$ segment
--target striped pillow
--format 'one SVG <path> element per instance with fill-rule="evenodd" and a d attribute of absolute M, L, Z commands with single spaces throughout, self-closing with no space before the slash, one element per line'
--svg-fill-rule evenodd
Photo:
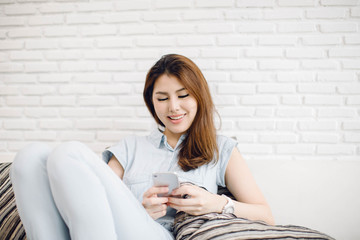
<path fill-rule="evenodd" d="M 21 240 L 26 239 L 26 234 L 17 211 L 12 185 L 10 181 L 9 174 L 11 163 L 0 163 L 0 235 L 1 239 Z"/>

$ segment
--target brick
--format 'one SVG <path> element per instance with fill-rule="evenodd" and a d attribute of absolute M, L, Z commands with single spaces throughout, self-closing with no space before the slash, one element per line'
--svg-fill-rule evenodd
<path fill-rule="evenodd" d="M 308 7 L 315 6 L 317 2 L 317 0 L 279 0 L 278 4 L 282 7 L 303 7 L 310 6 Z"/>
<path fill-rule="evenodd" d="M 28 49 L 54 49 L 58 48 L 58 41 L 54 40 L 26 40 L 25 44 L 25 48 Z"/>
<path fill-rule="evenodd" d="M 336 88 L 335 85 L 331 84 L 317 83 L 302 83 L 298 85 L 298 92 L 303 93 L 334 93 L 336 92 Z"/>
<path fill-rule="evenodd" d="M 276 148 L 276 153 L 281 154 L 306 154 L 306 155 L 315 153 L 316 147 L 314 144 L 301 144 L 297 143 L 295 144 L 284 144 L 278 145 L 274 148 Z"/>
<path fill-rule="evenodd" d="M 90 12 L 107 11 L 111 11 L 113 8 L 113 3 L 111 2 L 89 2 L 85 3 L 77 3 L 77 10 L 80 12 Z"/>
<path fill-rule="evenodd" d="M 67 131 L 63 132 L 63 131 L 59 133 L 59 139 L 62 141 L 73 141 L 90 142 L 94 140 L 95 140 L 95 133 L 94 133 L 87 131 Z"/>
<path fill-rule="evenodd" d="M 353 118 L 357 116 L 357 114 L 356 109 L 339 107 L 336 108 L 334 107 L 330 108 L 322 108 L 318 110 L 318 117 L 338 118 Z"/>
<path fill-rule="evenodd" d="M 182 15 L 182 18 L 185 20 L 214 20 L 221 19 L 221 12 L 214 10 L 207 9 L 205 10 L 189 10 L 185 11 Z"/>
<path fill-rule="evenodd" d="M 292 85 L 294 84 L 275 83 L 262 83 L 258 85 L 257 89 L 259 93 L 295 93 L 296 91 L 296 86 Z"/>
<path fill-rule="evenodd" d="M 300 96 L 294 96 L 290 95 L 292 96 L 282 96 L 281 99 L 281 103 L 285 105 L 301 105 L 302 103 L 302 97 Z"/>
<path fill-rule="evenodd" d="M 4 9 L 4 13 L 7 15 L 27 15 L 36 14 L 36 9 L 35 5 L 31 4 L 24 4 L 18 5 L 20 4 L 14 4 L 16 5 L 5 6 Z"/>
<path fill-rule="evenodd" d="M 37 79 L 36 75 L 22 74 L 1 74 L 0 77 L 0 81 L 6 83 L 35 83 Z"/>
<path fill-rule="evenodd" d="M 178 13 L 174 12 L 161 12 L 155 11 L 153 12 L 145 12 L 142 17 L 142 19 L 146 22 L 163 22 L 163 21 L 167 22 L 172 21 L 176 21 L 180 20 L 180 16 Z"/>
<path fill-rule="evenodd" d="M 8 17 L 0 17 L 0 26 L 21 26 L 25 25 L 26 19 L 25 17 L 12 17 L 6 16 Z"/>
<path fill-rule="evenodd" d="M 325 53 L 324 50 L 320 49 L 312 48 L 297 48 L 295 49 L 287 49 L 286 52 L 286 57 L 291 58 L 323 58 L 325 57 Z"/>
<path fill-rule="evenodd" d="M 336 130 L 337 128 L 337 122 L 335 121 L 319 121 L 313 120 L 311 121 L 299 121 L 298 126 L 299 129 L 303 131 L 323 131 Z"/>
<path fill-rule="evenodd" d="M 45 56 L 47 60 L 77 60 L 83 57 L 80 51 L 78 50 L 51 50 L 45 52 Z"/>
<path fill-rule="evenodd" d="M 82 36 L 95 36 L 112 35 L 116 35 L 118 30 L 116 26 L 108 25 L 99 26 L 97 25 L 98 26 L 85 27 L 81 27 L 80 32 Z"/>
<path fill-rule="evenodd" d="M 227 81 L 228 77 L 228 74 L 223 72 L 203 71 L 203 74 L 205 78 L 208 82 L 223 82 Z"/>
<path fill-rule="evenodd" d="M 253 9 L 245 8 L 243 8 L 247 10 L 225 10 L 225 19 L 228 20 L 256 20 L 263 19 L 263 15 L 261 11 L 259 11 L 255 8 Z"/>
<path fill-rule="evenodd" d="M 299 22 L 297 23 L 279 23 L 278 26 L 278 32 L 281 33 L 301 33 L 314 32 L 318 31 L 316 29 L 316 25 L 313 23 Z"/>
<path fill-rule="evenodd" d="M 245 69 L 249 70 L 253 69 L 254 71 L 257 67 L 257 64 L 255 60 L 237 60 L 233 61 L 229 60 L 225 60 L 221 61 L 218 61 L 217 65 L 217 69 L 225 70 L 238 69 Z"/>
<path fill-rule="evenodd" d="M 134 0 L 132 1 L 124 1 L 116 2 L 115 5 L 115 10 L 117 11 L 134 10 L 145 10 L 150 9 L 150 1 L 146 0 Z"/>
<path fill-rule="evenodd" d="M 348 145 L 342 144 L 336 143 L 338 144 L 326 144 L 318 145 L 316 153 L 319 154 L 335 155 L 338 154 L 349 154 L 347 155 L 354 154 L 355 152 L 355 146 Z"/>
<path fill-rule="evenodd" d="M 102 38 L 96 40 L 96 46 L 99 48 L 117 48 L 126 47 L 130 47 L 134 46 L 132 38 Z"/>
<path fill-rule="evenodd" d="M 128 71 L 135 70 L 135 62 L 131 61 L 120 61 L 122 62 L 116 61 L 102 61 L 98 63 L 98 69 L 101 71 Z"/>
<path fill-rule="evenodd" d="M 131 107 L 102 107 L 96 109 L 96 116 L 103 117 L 130 117 L 135 116 L 135 109 Z"/>
<path fill-rule="evenodd" d="M 292 45 L 292 46 L 296 44 L 298 38 L 293 36 L 286 36 L 280 35 L 282 36 L 260 36 L 258 42 L 259 40 L 259 45 L 277 45 L 281 46 L 286 45 Z"/>
<path fill-rule="evenodd" d="M 73 126 L 73 121 L 71 120 L 67 120 L 56 119 L 52 120 L 41 120 L 39 124 L 40 128 L 43 129 L 71 129 Z"/>
<path fill-rule="evenodd" d="M 301 38 L 304 45 L 313 45 L 317 46 L 330 45 L 338 45 L 342 43 L 342 39 L 341 36 L 304 36 Z"/>
<path fill-rule="evenodd" d="M 110 73 L 97 73 L 93 72 L 91 73 L 83 73 L 75 74 L 73 77 L 73 81 L 77 83 L 78 82 L 86 83 L 89 82 L 93 82 L 97 83 L 101 82 L 102 83 L 106 83 L 110 82 L 112 78 Z"/>
<path fill-rule="evenodd" d="M 84 108 L 72 107 L 70 108 L 61 108 L 60 111 L 60 115 L 64 117 L 76 118 L 93 117 L 95 116 L 95 109 L 89 108 Z"/>
<path fill-rule="evenodd" d="M 128 72 L 130 73 L 118 73 L 114 74 L 113 78 L 115 82 L 128 82 L 132 83 L 135 82 L 139 82 L 144 83 L 145 77 L 146 77 L 146 73 L 132 72 Z"/>
<path fill-rule="evenodd" d="M 239 144 L 238 147 L 239 150 L 240 148 L 241 153 L 248 154 L 255 154 L 257 155 L 262 154 L 269 155 L 267 154 L 272 154 L 273 150 L 272 147 L 267 144 L 268 145 L 258 144 Z"/>
<path fill-rule="evenodd" d="M 217 95 L 218 96 L 213 96 L 213 100 L 215 105 L 220 106 L 232 105 L 236 105 L 237 103 L 237 98 L 235 96 L 231 96 Z"/>
<path fill-rule="evenodd" d="M 236 30 L 241 33 L 273 33 L 275 30 L 275 24 L 269 23 L 242 23 L 237 26 Z"/>
<path fill-rule="evenodd" d="M 237 0 L 236 2 L 236 6 L 239 7 L 273 7 L 275 5 L 275 1 L 273 0 Z"/>
<path fill-rule="evenodd" d="M 120 130 L 151 130 L 152 126 L 153 127 L 151 122 L 150 121 L 136 120 L 115 120 L 114 123 L 114 128 Z"/>
<path fill-rule="evenodd" d="M 326 23 L 320 24 L 320 32 L 329 33 L 337 33 L 352 32 L 356 32 L 357 30 L 357 24 L 348 22 L 346 23 L 334 23 L 328 24 Z"/>
<path fill-rule="evenodd" d="M 284 134 L 278 133 L 270 133 L 268 134 L 260 134 L 259 137 L 259 142 L 262 143 L 293 143 L 297 142 L 297 135 L 295 134 L 288 134 L 282 133 Z"/>
<path fill-rule="evenodd" d="M 16 95 L 18 95 L 20 92 L 18 87 L 7 86 L 5 85 L 6 86 L 1 86 L 0 91 L 0 96 Z"/>
<path fill-rule="evenodd" d="M 28 27 L 30 28 L 20 28 L 8 31 L 8 36 L 11 38 L 26 38 L 37 37 L 41 37 L 42 35 L 42 30 L 39 28 L 32 28 Z"/>
<path fill-rule="evenodd" d="M 360 57 L 360 49 L 358 48 L 331 48 L 333 49 L 329 49 L 329 56 L 332 57 Z"/>
<path fill-rule="evenodd" d="M 4 107 L 0 108 L 0 117 L 5 118 L 12 117 L 10 118 L 17 117 L 21 117 L 22 115 L 23 110 L 19 108 L 7 108 Z"/>
<path fill-rule="evenodd" d="M 347 97 L 346 104 L 351 105 L 360 105 L 360 97 L 358 96 L 353 96 L 351 97 Z"/>
<path fill-rule="evenodd" d="M 321 0 L 320 3 L 321 5 L 326 6 L 345 6 L 343 5 L 352 6 L 356 6 L 358 5 L 358 1 L 356 0 Z"/>
<path fill-rule="evenodd" d="M 244 82 L 259 82 L 271 80 L 272 78 L 271 74 L 265 73 L 253 72 L 255 73 L 232 73 L 231 76 L 231 80 L 237 82 L 237 81 Z"/>
<path fill-rule="evenodd" d="M 108 86 L 104 85 L 96 86 L 95 93 L 96 91 L 96 94 L 104 95 L 113 94 L 115 95 L 120 94 L 127 94 L 131 93 L 132 89 L 132 86 L 129 84 L 112 84 Z"/>
<path fill-rule="evenodd" d="M 279 60 L 275 59 L 277 60 L 260 60 L 259 63 L 259 68 L 262 70 L 272 70 L 276 69 L 287 70 L 296 69 L 298 64 L 296 61 L 286 60 Z"/>
<path fill-rule="evenodd" d="M 101 49 L 103 50 L 89 50 L 83 53 L 83 54 L 84 59 L 119 59 L 120 57 L 120 52 L 118 51 L 111 50 L 107 50 Z"/>
<path fill-rule="evenodd" d="M 232 0 L 214 0 L 210 1 L 206 0 L 197 0 L 195 1 L 195 5 L 196 7 L 205 8 L 212 8 L 212 7 L 216 8 L 233 7 L 234 3 L 234 1 Z"/>
<path fill-rule="evenodd" d="M 45 16 L 47 15 L 43 15 L 39 16 L 33 16 L 28 18 L 28 24 L 31 26 L 46 25 L 50 25 L 63 24 L 64 22 L 64 17 L 61 15 L 53 15 Z"/>
<path fill-rule="evenodd" d="M 41 4 L 39 7 L 39 11 L 42 13 L 64 13 L 76 11 L 76 5 L 75 5 L 72 3 L 49 3 L 45 4 Z"/>
<path fill-rule="evenodd" d="M 345 36 L 345 44 L 348 45 L 356 44 L 356 45 L 360 44 L 360 36 Z"/>
<path fill-rule="evenodd" d="M 241 99 L 241 103 L 245 105 L 277 105 L 279 101 L 278 97 L 269 95 L 263 95 L 261 96 L 243 96 Z"/>
<path fill-rule="evenodd" d="M 94 44 L 94 41 L 90 39 L 71 39 L 67 40 L 64 40 L 60 41 L 60 45 L 61 47 L 66 49 L 71 48 L 82 48 L 80 49 L 87 48 L 92 48 Z"/>
<path fill-rule="evenodd" d="M 139 35 L 150 34 L 154 34 L 155 32 L 155 26 L 152 24 L 128 24 L 120 26 L 120 34 L 129 35 Z"/>
<path fill-rule="evenodd" d="M 258 117 L 273 117 L 274 115 L 274 109 L 270 108 L 271 107 L 265 108 L 261 108 L 257 107 L 255 112 L 255 116 Z"/>
<path fill-rule="evenodd" d="M 112 96 L 84 96 L 78 98 L 78 104 L 81 106 L 107 106 L 116 105 L 116 97 Z"/>
<path fill-rule="evenodd" d="M 75 124 L 76 128 L 79 129 L 112 129 L 113 127 L 113 122 L 112 120 L 98 119 L 85 119 L 81 120 L 77 120 Z"/>
<path fill-rule="evenodd" d="M 131 12 L 119 12 L 121 13 L 107 14 L 104 16 L 103 17 L 103 21 L 106 23 L 117 23 L 134 22 L 138 22 L 140 19 L 140 15 L 139 13 Z"/>
<path fill-rule="evenodd" d="M 23 41 L 15 40 L 1 40 L 0 43 L 0 50 L 18 50 L 23 48 L 24 44 L 24 42 Z"/>
<path fill-rule="evenodd" d="M 305 107 L 299 109 L 298 107 L 287 107 L 285 108 L 278 108 L 276 111 L 276 116 L 281 117 L 289 117 L 293 118 L 302 117 L 313 117 L 315 116 L 315 112 L 314 109 Z"/>
<path fill-rule="evenodd" d="M 211 24 L 198 24 L 197 27 L 197 32 L 202 33 L 206 33 L 204 34 L 211 33 L 233 33 L 234 31 L 234 26 L 233 24 L 221 23 L 213 23 Z"/>
<path fill-rule="evenodd" d="M 315 133 L 305 133 L 301 135 L 301 142 L 308 143 L 338 143 L 340 139 L 340 138 L 338 135 L 334 134 L 327 134 L 321 133 L 323 134 Z"/>
<path fill-rule="evenodd" d="M 338 86 L 338 89 L 339 93 L 344 94 L 360 94 L 360 84 L 358 83 L 351 83 L 353 84 L 348 83 L 346 84 L 342 84 Z"/>
<path fill-rule="evenodd" d="M 10 59 L 13 60 L 42 60 L 43 58 L 43 56 L 41 52 L 37 51 L 13 51 L 11 52 L 10 53 Z"/>
<path fill-rule="evenodd" d="M 356 60 L 358 59 L 354 60 L 346 60 L 342 61 L 343 67 L 345 69 L 356 69 L 356 70 L 360 69 L 360 60 Z"/>
<path fill-rule="evenodd" d="M 136 39 L 136 45 L 142 47 L 162 47 L 173 46 L 175 42 L 175 39 L 172 37 L 139 37 L 137 38 Z"/>
<path fill-rule="evenodd" d="M 360 143 L 360 133 L 345 133 L 344 136 L 344 142 L 355 143 Z"/>
<path fill-rule="evenodd" d="M 101 22 L 101 17 L 100 15 L 88 14 L 81 14 L 77 13 L 75 14 L 67 14 L 66 17 L 66 23 L 69 24 L 96 24 Z"/>
<path fill-rule="evenodd" d="M 247 120 L 249 121 L 243 120 L 241 120 L 237 122 L 238 129 L 241 130 L 274 130 L 275 128 L 275 122 L 271 120 Z"/>
<path fill-rule="evenodd" d="M 242 94 L 255 94 L 256 89 L 254 84 L 234 84 L 222 83 L 224 84 L 219 84 L 218 89 L 218 93 L 221 94 L 237 94 L 235 95 Z"/>
<path fill-rule="evenodd" d="M 27 140 L 52 140 L 57 139 L 57 133 L 54 131 L 28 131 L 24 132 L 24 139 Z"/>
<path fill-rule="evenodd" d="M 12 130 L 8 131 L 2 130 L 0 132 L 0 140 L 20 140 L 20 142 L 23 138 L 23 132 L 21 131 L 16 131 Z"/>
<path fill-rule="evenodd" d="M 25 71 L 30 73 L 39 72 L 51 72 L 58 71 L 58 67 L 57 63 L 43 62 L 36 62 L 32 63 L 25 63 Z"/>
<path fill-rule="evenodd" d="M 319 72 L 317 75 L 317 80 L 320 81 L 335 82 L 352 81 L 356 81 L 357 79 L 357 77 L 355 73 L 353 72 Z"/>
<path fill-rule="evenodd" d="M 65 96 L 43 96 L 41 100 L 41 104 L 44 106 L 71 106 L 75 105 L 76 101 L 76 97 L 72 96 L 69 97 Z"/>
<path fill-rule="evenodd" d="M 94 93 L 95 91 L 95 86 L 91 85 L 78 84 L 68 84 L 64 85 L 61 85 L 58 90 L 61 95 L 85 95 L 83 94 L 89 95 Z"/>
<path fill-rule="evenodd" d="M 58 83 L 66 82 L 70 82 L 72 78 L 73 77 L 69 74 L 60 73 L 49 73 L 45 74 L 39 74 L 38 81 L 43 83 L 46 82 L 53 83 L 60 82 Z"/>
<path fill-rule="evenodd" d="M 276 130 L 285 131 L 294 131 L 296 127 L 296 122 L 294 121 L 284 121 L 280 120 L 282 121 L 277 120 L 276 123 Z"/>
<path fill-rule="evenodd" d="M 177 38 L 177 42 L 179 46 L 214 46 L 215 44 L 215 40 L 212 38 L 201 36 L 188 36 L 184 37 L 179 37 Z"/>
<path fill-rule="evenodd" d="M 59 26 L 61 27 L 49 27 L 44 29 L 44 35 L 47 37 L 72 37 L 77 36 L 78 32 L 77 33 L 77 28 L 75 27 Z"/>
<path fill-rule="evenodd" d="M 235 58 L 238 56 L 238 52 L 236 50 L 229 48 L 218 48 L 214 49 L 202 49 L 201 52 L 201 56 L 205 58 Z"/>
<path fill-rule="evenodd" d="M 333 60 L 322 59 L 320 60 L 304 60 L 302 61 L 302 65 L 304 69 L 317 69 L 315 70 L 324 69 L 338 69 L 338 62 Z"/>
<path fill-rule="evenodd" d="M 270 19 L 268 20 L 279 19 L 296 19 L 300 20 L 302 17 L 302 11 L 303 10 L 299 9 L 287 8 L 289 9 L 284 9 L 266 10 L 264 12 L 264 19 Z"/>
<path fill-rule="evenodd" d="M 251 45 L 254 43 L 255 39 L 256 38 L 250 37 L 230 36 L 217 36 L 217 41 L 219 46 L 244 46 Z M 207 40 L 203 39 L 205 40 L 205 46 L 208 41 L 209 44 L 211 40 L 212 43 L 212 40 L 207 37 L 206 38 Z M 192 38 L 188 37 L 186 38 L 190 39 Z M 199 39 L 201 38 L 200 36 Z"/>
<path fill-rule="evenodd" d="M 219 108 L 218 109 L 219 114 L 224 117 L 250 117 L 254 115 L 255 111 L 255 109 L 251 107 L 228 107 L 224 106 Z"/>
<path fill-rule="evenodd" d="M 360 130 L 360 121 L 344 121 L 342 124 L 342 129 L 345 130 Z"/>
<path fill-rule="evenodd" d="M 19 63 L 15 63 L 12 62 L 8 63 L 0 63 L 0 73 L 11 73 L 22 72 L 24 68 L 23 65 L 24 64 Z"/>
<path fill-rule="evenodd" d="M 316 96 L 305 96 L 304 101 L 305 104 L 318 105 L 338 105 L 342 104 L 343 100 L 343 97 L 339 96 L 330 96 L 324 95 L 322 96 L 318 95 Z"/>
<path fill-rule="evenodd" d="M 120 131 L 116 131 L 112 130 L 110 131 L 97 131 L 96 139 L 100 141 L 106 141 L 117 142 L 121 139 L 122 139 L 127 136 L 132 135 L 128 132 Z"/>
<path fill-rule="evenodd" d="M 252 57 L 277 57 L 281 58 L 283 55 L 283 50 L 278 48 L 273 48 L 259 47 L 257 48 L 250 48 L 245 50 L 245 56 Z"/>
<path fill-rule="evenodd" d="M 31 118 L 43 118 L 47 117 L 49 118 L 54 117 L 58 117 L 58 109 L 54 108 L 48 108 L 50 107 L 45 108 L 41 107 L 26 107 L 24 111 L 24 115 Z"/>
<path fill-rule="evenodd" d="M 153 34 L 155 31 L 160 34 L 188 34 L 195 33 L 195 28 L 197 27 L 193 24 L 174 23 L 170 24 L 164 23 L 166 24 L 158 24 L 156 29 L 155 29 L 151 26 L 149 30 L 150 31 L 145 33 Z M 137 32 L 142 33 L 140 32 L 145 30 L 141 29 Z"/>
<path fill-rule="evenodd" d="M 353 17 L 360 17 L 360 7 L 355 7 L 357 8 L 351 8 L 350 11 L 350 15 Z"/>
<path fill-rule="evenodd" d="M 60 64 L 60 70 L 66 72 L 87 72 L 94 71 L 95 68 L 96 70 L 96 64 L 95 62 L 87 61 L 66 61 L 61 63 Z"/>
<path fill-rule="evenodd" d="M 345 8 L 318 8 L 320 9 L 315 9 L 307 10 L 306 13 L 306 17 L 310 19 L 334 19 L 338 18 L 339 19 L 343 19 L 345 18 L 347 13 L 347 9 Z"/>
<path fill-rule="evenodd" d="M 36 128 L 36 121 L 34 120 L 28 120 L 30 119 L 22 120 L 17 120 L 14 119 L 10 120 L 4 120 L 3 124 L 3 128 L 7 130 L 12 130 L 16 129 L 23 130 L 32 130 Z"/>
<path fill-rule="evenodd" d="M 192 5 L 192 1 L 190 0 L 175 1 L 161 0 L 156 0 L 154 3 L 154 7 L 157 9 L 166 9 L 183 8 L 190 8 Z"/>
<path fill-rule="evenodd" d="M 51 95 L 55 93 L 56 92 L 56 88 L 53 86 L 25 86 L 20 88 L 23 95 Z"/>
<path fill-rule="evenodd" d="M 8 106 L 35 106 L 40 104 L 40 99 L 39 97 L 35 97 L 31 96 L 32 97 L 14 96 L 8 96 L 10 97 L 6 97 L 5 101 Z"/>

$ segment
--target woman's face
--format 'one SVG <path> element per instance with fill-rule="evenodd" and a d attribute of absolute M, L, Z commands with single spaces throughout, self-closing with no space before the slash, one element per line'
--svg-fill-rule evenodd
<path fill-rule="evenodd" d="M 175 77 L 167 74 L 163 74 L 155 81 L 152 98 L 156 114 L 160 120 L 165 126 L 165 130 L 164 134 L 169 138 L 174 138 L 179 139 L 181 135 L 187 131 L 190 127 L 196 115 L 197 111 L 197 102 L 193 96 L 189 94 L 189 93 L 180 81 Z"/>

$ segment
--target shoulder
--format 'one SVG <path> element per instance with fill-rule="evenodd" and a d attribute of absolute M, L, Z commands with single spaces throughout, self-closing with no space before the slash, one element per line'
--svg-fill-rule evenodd
<path fill-rule="evenodd" d="M 228 147 L 232 148 L 237 145 L 237 142 L 235 137 L 229 137 L 222 135 L 217 135 L 216 138 L 217 144 L 220 151 L 222 148 L 226 148 Z"/>

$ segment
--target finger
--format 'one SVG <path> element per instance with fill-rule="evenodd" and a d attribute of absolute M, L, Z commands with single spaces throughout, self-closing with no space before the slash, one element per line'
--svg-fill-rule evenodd
<path fill-rule="evenodd" d="M 168 198 L 166 197 L 151 197 L 147 198 L 144 198 L 142 203 L 145 208 L 149 208 L 150 206 L 164 204 L 168 202 Z"/>
<path fill-rule="evenodd" d="M 167 193 L 169 191 L 168 187 L 156 187 L 154 186 L 150 188 L 144 193 L 143 198 L 144 196 L 144 198 L 163 193 Z"/>

